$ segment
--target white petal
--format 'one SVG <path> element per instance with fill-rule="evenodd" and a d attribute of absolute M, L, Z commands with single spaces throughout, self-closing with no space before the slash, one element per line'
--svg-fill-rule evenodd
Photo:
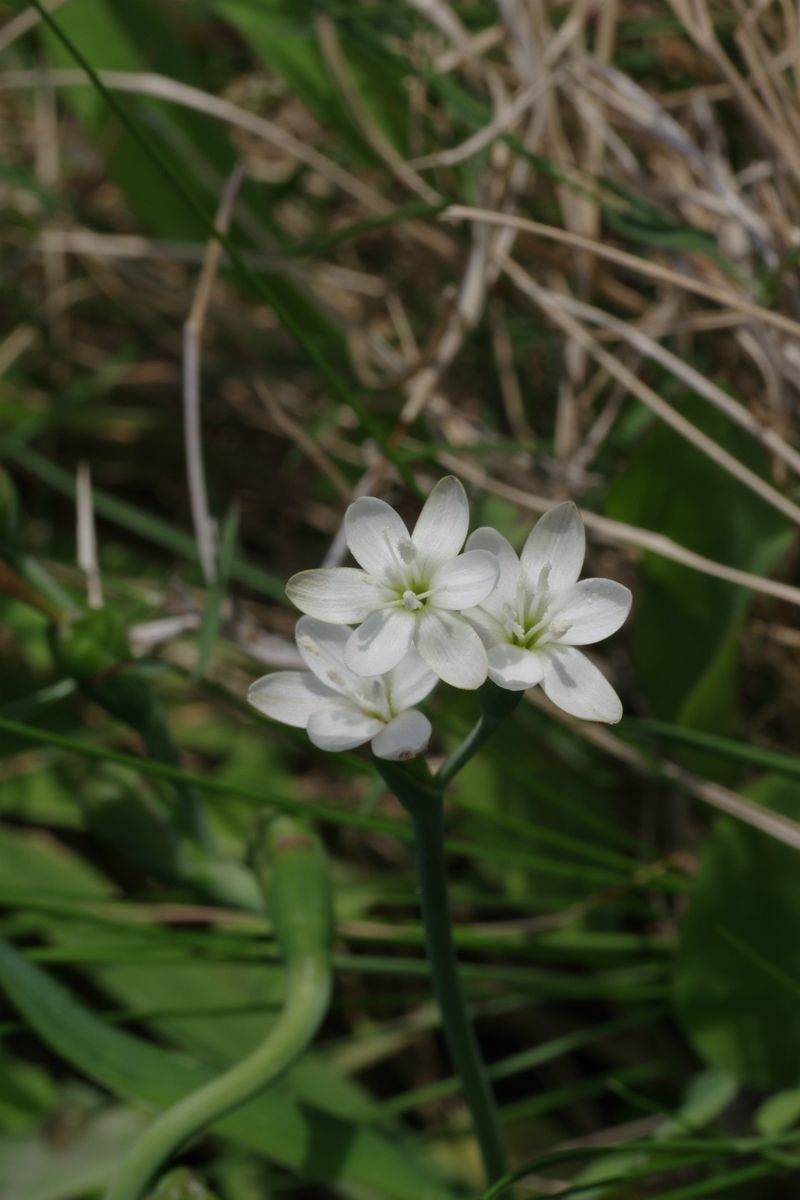
<path fill-rule="evenodd" d="M 485 606 L 471 608 L 463 611 L 460 615 L 464 617 L 475 629 L 484 645 L 487 649 L 499 643 L 506 643 L 507 635 L 503 624 L 497 617 L 487 610 Z"/>
<path fill-rule="evenodd" d="M 426 750 L 432 732 L 429 720 L 417 710 L 409 710 L 398 715 L 372 739 L 371 746 L 374 753 L 379 758 L 402 761 L 415 757 Z"/>
<path fill-rule="evenodd" d="M 477 688 L 485 681 L 488 668 L 486 651 L 476 631 L 459 615 L 436 609 L 428 609 L 422 613 L 419 619 L 415 642 L 420 654 L 434 672 L 445 682 L 455 687 L 472 690 Z"/>
<path fill-rule="evenodd" d="M 272 673 L 260 678 L 251 685 L 247 694 L 248 701 L 264 714 L 291 726 L 306 728 L 310 717 L 314 712 L 336 701 L 335 694 L 309 672 L 288 671 Z"/>
<path fill-rule="evenodd" d="M 363 569 L 383 580 L 391 579 L 397 572 L 397 563 L 403 561 L 399 547 L 410 540 L 408 530 L 397 512 L 381 499 L 374 497 L 361 497 L 348 507 L 344 521 L 346 541 L 350 552 Z"/>
<path fill-rule="evenodd" d="M 585 645 L 600 641 L 614 633 L 622 626 L 630 610 L 632 598 L 630 590 L 613 580 L 589 578 L 573 585 L 558 596 L 558 606 L 553 618 L 554 627 L 567 626 L 564 632 L 558 635 L 556 640 L 567 645 Z"/>
<path fill-rule="evenodd" d="M 438 682 L 438 677 L 427 665 L 412 645 L 407 654 L 388 674 L 385 681 L 392 710 L 398 713 L 419 703 L 428 696 Z"/>
<path fill-rule="evenodd" d="M 482 550 L 475 550 L 460 555 L 438 568 L 431 579 L 430 589 L 432 593 L 431 602 L 435 607 L 454 610 L 480 605 L 494 589 L 499 573 L 499 565 L 494 555 Z"/>
<path fill-rule="evenodd" d="M 303 571 L 293 576 L 287 584 L 286 591 L 289 598 L 301 611 L 324 621 L 349 623 L 362 621 L 386 600 L 387 594 L 380 582 L 365 572 L 355 568 L 324 568 Z"/>
<path fill-rule="evenodd" d="M 484 550 L 495 555 L 499 565 L 499 574 L 496 587 L 482 604 L 489 612 L 499 616 L 507 606 L 515 605 L 518 583 L 520 575 L 520 564 L 518 555 L 506 538 L 496 530 L 490 527 L 481 527 L 473 532 L 467 540 L 465 548 L 467 552 L 474 550 Z"/>
<path fill-rule="evenodd" d="M 543 648 L 541 652 L 545 660 L 544 667 L 543 690 L 550 700 L 565 711 L 576 717 L 608 723 L 615 723 L 621 719 L 622 707 L 618 696 L 599 670 L 586 656 L 576 649 L 566 646 L 551 645 Z"/>
<path fill-rule="evenodd" d="M 348 668 L 345 661 L 345 649 L 352 632 L 349 626 L 324 622 L 309 616 L 303 616 L 298 620 L 295 630 L 296 644 L 305 664 L 322 683 L 337 693 L 357 690 L 362 682 Z"/>
<path fill-rule="evenodd" d="M 456 556 L 462 548 L 469 527 L 469 511 L 467 497 L 462 484 L 453 476 L 447 476 L 437 483 L 425 503 L 412 533 L 412 541 L 419 551 L 426 568 L 432 570 Z"/>
<path fill-rule="evenodd" d="M 553 592 L 568 587 L 576 582 L 580 574 L 585 553 L 585 534 L 582 520 L 576 506 L 571 501 L 558 505 L 543 515 L 529 534 L 521 554 L 522 567 L 532 587 L 538 586 L 542 570 L 548 566 L 547 585 Z"/>
<path fill-rule="evenodd" d="M 311 715 L 307 728 L 308 736 L 314 745 L 321 749 L 331 751 L 341 751 L 351 749 L 364 743 L 374 737 L 384 726 L 382 721 L 361 712 L 357 707 L 343 700 L 335 702 Z"/>
<path fill-rule="evenodd" d="M 416 621 L 412 612 L 401 608 L 392 608 L 373 613 L 349 637 L 346 648 L 346 663 L 355 674 L 363 677 L 383 674 L 395 667 L 407 652 L 411 644 Z"/>
<path fill-rule="evenodd" d="M 523 691 L 541 682 L 544 671 L 543 656 L 521 647 L 507 644 L 492 647 L 488 652 L 489 678 L 499 686 L 511 691 Z"/>

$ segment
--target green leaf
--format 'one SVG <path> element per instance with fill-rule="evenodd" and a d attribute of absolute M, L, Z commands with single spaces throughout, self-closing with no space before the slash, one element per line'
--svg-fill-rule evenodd
<path fill-rule="evenodd" d="M 95 139 L 104 139 L 107 146 L 107 173 L 122 189 L 133 211 L 147 229 L 161 237 L 200 238 L 205 231 L 177 193 L 157 174 L 143 149 L 108 109 L 102 96 L 88 86 L 65 88 L 64 96 Z M 203 172 L 194 170 L 198 161 L 224 171 L 222 164 L 231 161 L 225 137 L 212 123 L 206 121 L 203 142 L 194 140 L 197 117 L 164 102 L 137 97 L 125 99 L 129 115 L 147 126 L 149 133 L 173 159 L 178 154 L 180 169 L 188 175 L 189 186 L 205 195 Z M 79 46 L 86 59 L 98 70 L 142 71 L 153 68 L 125 27 L 113 4 L 105 0 L 78 0 L 58 13 L 58 26 Z M 72 57 L 50 28 L 43 27 L 42 34 L 48 58 L 53 65 L 69 69 L 76 67 Z M 150 10 L 148 48 L 158 47 L 165 26 L 158 7 L 147 0 L 137 0 L 137 6 Z M 192 146 L 194 152 L 187 156 L 185 147 Z"/>
<path fill-rule="evenodd" d="M 782 1133 L 796 1125 L 800 1119 L 800 1088 L 793 1088 L 778 1092 L 769 1097 L 758 1109 L 754 1118 L 754 1123 L 757 1130 L 765 1136 L 771 1136 Z"/>
<path fill-rule="evenodd" d="M 92 899 L 103 899 L 108 893 L 108 884 L 102 875 L 46 832 L 0 829 L 0 878 L 4 890 L 11 889 L 39 897 L 43 895 Z"/>
<path fill-rule="evenodd" d="M 736 672 L 741 630 L 750 593 L 665 559 L 647 555 L 644 560 L 632 627 L 634 663 L 653 715 L 717 733 L 731 733 L 736 712 Z M 791 540 L 784 518 L 666 426 L 654 422 L 609 490 L 606 511 L 615 518 L 649 528 L 715 560 L 759 574 L 770 570 Z M 663 395 L 685 416 L 751 468 L 765 474 L 765 458 L 751 438 L 695 396 L 687 398 L 666 380 L 661 387 Z"/>
<path fill-rule="evenodd" d="M 363 159 L 373 157 L 339 92 L 332 82 L 318 43 L 313 21 L 318 5 L 307 2 L 293 3 L 289 0 L 216 0 L 216 10 L 232 23 L 258 56 L 284 79 L 292 94 L 303 101 L 330 133 L 339 133 L 350 158 L 355 149 Z M 368 43 L 351 33 L 350 22 L 339 19 L 337 23 L 337 32 L 342 51 L 362 102 L 381 131 L 401 150 L 405 145 L 408 108 L 407 65 L 388 51 L 385 38 L 368 37 Z M 365 34 L 374 34 L 374 20 L 364 20 Z"/>
<path fill-rule="evenodd" d="M 701 1072 L 691 1080 L 679 1108 L 659 1125 L 653 1134 L 651 1142 L 629 1152 L 619 1151 L 602 1155 L 579 1173 L 578 1182 L 584 1186 L 595 1182 L 597 1186 L 583 1188 L 577 1193 L 585 1200 L 596 1200 L 615 1192 L 614 1186 L 603 1186 L 603 1180 L 639 1177 L 640 1172 L 644 1172 L 644 1177 L 651 1171 L 655 1173 L 664 1154 L 664 1146 L 688 1133 L 705 1127 L 724 1111 L 736 1096 L 737 1082 L 729 1073 L 711 1068 Z"/>
<path fill-rule="evenodd" d="M 54 1105 L 56 1087 L 46 1071 L 42 1068 L 13 1057 L 10 1053 L 4 1052 L 0 1074 L 0 1127 L 8 1134 L 18 1134 L 27 1133 L 39 1126 Z M 2 1174 L 3 1153 L 0 1149 L 0 1178 Z"/>
<path fill-rule="evenodd" d="M 698 1052 L 708 1062 L 737 1076 L 741 1081 L 769 1088 L 795 1085 L 800 1046 L 800 861 L 796 851 L 743 824 L 720 818 L 702 855 L 690 908 L 684 920 L 674 974 L 674 1000 L 680 1020 Z M 753 799 L 795 818 L 800 817 L 800 787 L 777 777 L 766 777 L 748 792 Z"/>
<path fill-rule="evenodd" d="M 311 1178 L 360 1188 L 387 1200 L 441 1200 L 450 1194 L 442 1178 L 399 1132 L 384 1135 L 296 1100 L 280 1083 L 219 1123 L 218 1129 L 233 1140 Z M 0 981 L 12 1003 L 50 1048 L 88 1076 L 119 1095 L 163 1109 L 210 1079 L 214 1073 L 197 1063 L 170 1054 L 145 1041 L 102 1024 L 63 987 L 6 943 L 0 943 Z"/>

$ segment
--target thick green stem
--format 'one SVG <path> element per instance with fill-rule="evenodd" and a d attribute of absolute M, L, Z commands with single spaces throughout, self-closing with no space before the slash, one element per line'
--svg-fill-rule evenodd
<path fill-rule="evenodd" d="M 481 717 L 463 743 L 448 757 L 433 778 L 421 762 L 401 764 L 375 758 L 375 764 L 387 784 L 408 811 L 413 821 L 421 904 L 428 960 L 445 1036 L 475 1128 L 488 1181 L 493 1184 L 508 1173 L 498 1113 L 489 1079 L 469 1018 L 459 976 L 449 908 L 444 840 L 443 789 L 519 704 L 523 693 L 505 690 L 488 681 L 480 690 Z"/>
<path fill-rule="evenodd" d="M 488 1181 L 493 1183 L 508 1172 L 497 1110 L 491 1087 L 468 1014 L 459 976 L 448 901 L 444 840 L 443 804 L 440 796 L 435 800 L 426 797 L 425 802 L 415 806 L 412 815 L 414 827 L 421 903 L 428 955 L 436 998 L 443 1018 L 443 1027 L 455 1068 L 461 1080 L 465 1099 L 472 1115 Z"/>
<path fill-rule="evenodd" d="M 324 957 L 315 957 L 290 968 L 287 975 L 287 988 L 283 1011 L 263 1042 L 249 1055 L 222 1075 L 186 1097 L 161 1115 L 145 1132 L 122 1163 L 106 1194 L 105 1200 L 140 1200 L 159 1170 L 186 1141 L 261 1091 L 287 1069 L 312 1040 L 327 1009 L 330 990 L 330 972 Z"/>
<path fill-rule="evenodd" d="M 469 1018 L 459 976 L 448 901 L 444 840 L 443 806 L 441 793 L 429 786 L 414 794 L 413 784 L 398 788 L 399 796 L 413 818 L 421 904 L 427 951 L 436 999 L 441 1013 L 443 1027 L 454 1066 L 460 1079 L 465 1100 L 471 1113 L 488 1181 L 493 1182 L 506 1175 L 507 1166 L 497 1110 L 488 1077 Z M 382 772 L 394 791 L 392 776 L 397 772 L 391 770 Z"/>

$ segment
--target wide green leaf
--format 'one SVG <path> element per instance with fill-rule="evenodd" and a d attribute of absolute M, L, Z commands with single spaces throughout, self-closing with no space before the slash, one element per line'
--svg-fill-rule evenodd
<path fill-rule="evenodd" d="M 800 858 L 795 850 L 741 823 L 720 818 L 702 854 L 689 910 L 684 920 L 674 976 L 674 994 L 677 1013 L 695 1048 L 707 1062 L 735 1074 L 741 1081 L 767 1088 L 795 1086 L 800 1047 Z M 779 777 L 767 777 L 750 789 L 751 798 L 797 819 L 800 814 L 800 787 Z"/>
<path fill-rule="evenodd" d="M 222 1120 L 216 1128 L 231 1139 L 309 1178 L 361 1189 L 366 1193 L 390 1200 L 442 1200 L 451 1193 L 439 1172 L 397 1130 L 385 1134 L 299 1102 L 279 1083 L 242 1108 Z M 6 943 L 0 943 L 0 981 L 11 1001 L 43 1041 L 71 1065 L 116 1094 L 161 1109 L 202 1085 L 214 1074 L 205 1067 L 102 1023 L 67 990 Z"/>
<path fill-rule="evenodd" d="M 737 665 L 741 631 L 749 597 L 746 591 L 654 555 L 645 557 L 631 626 L 634 662 L 652 714 L 719 734 L 731 733 L 736 712 Z M 610 516 L 651 529 L 713 559 L 758 574 L 769 570 L 786 548 L 791 537 L 784 518 L 665 425 L 654 423 L 640 440 L 626 466 L 611 486 L 605 508 Z M 661 389 L 680 412 L 751 468 L 765 474 L 765 459 L 751 439 L 699 399 L 682 397 L 665 381 Z"/>

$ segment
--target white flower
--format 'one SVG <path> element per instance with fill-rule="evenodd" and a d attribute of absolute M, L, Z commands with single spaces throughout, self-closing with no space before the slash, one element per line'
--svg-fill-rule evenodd
<path fill-rule="evenodd" d="M 491 528 L 476 529 L 467 542 L 468 549 L 493 552 L 501 565 L 498 586 L 483 604 L 466 614 L 479 632 L 488 650 L 489 678 L 507 690 L 524 690 L 540 683 L 551 701 L 575 717 L 613 723 L 622 717 L 622 708 L 618 697 L 603 675 L 576 647 L 597 642 L 616 632 L 627 618 L 632 600 L 629 589 L 608 579 L 587 579 L 577 582 L 584 560 L 585 536 L 580 514 L 573 503 L 563 503 L 548 511 L 533 528 L 519 557 L 502 534 Z"/>
<path fill-rule="evenodd" d="M 437 682 L 437 676 L 428 669 L 412 648 L 391 671 L 378 677 L 367 679 L 355 675 L 345 664 L 345 649 L 351 630 L 344 626 L 330 624 L 305 616 L 298 621 L 295 633 L 298 650 L 310 670 L 276 672 L 260 678 L 248 690 L 248 700 L 263 713 L 286 724 L 306 729 L 313 744 L 322 749 L 332 751 L 348 750 L 369 741 L 375 754 L 383 759 L 405 760 L 424 752 L 431 735 L 431 726 L 426 716 L 412 707 L 429 694 Z"/>
<path fill-rule="evenodd" d="M 468 501 L 461 483 L 452 475 L 439 481 L 426 501 L 411 535 L 397 512 L 378 497 L 361 497 L 348 507 L 345 517 L 345 531 L 348 547 L 361 568 L 316 569 L 301 572 L 288 580 L 287 595 L 300 610 L 326 621 L 358 624 L 346 643 L 345 660 L 351 670 L 362 677 L 382 674 L 397 665 L 413 644 L 429 667 L 444 681 L 458 688 L 476 689 L 487 676 L 487 655 L 480 638 L 459 612 L 483 602 L 497 583 L 499 566 L 493 555 L 483 548 L 460 554 L 469 525 Z"/>

